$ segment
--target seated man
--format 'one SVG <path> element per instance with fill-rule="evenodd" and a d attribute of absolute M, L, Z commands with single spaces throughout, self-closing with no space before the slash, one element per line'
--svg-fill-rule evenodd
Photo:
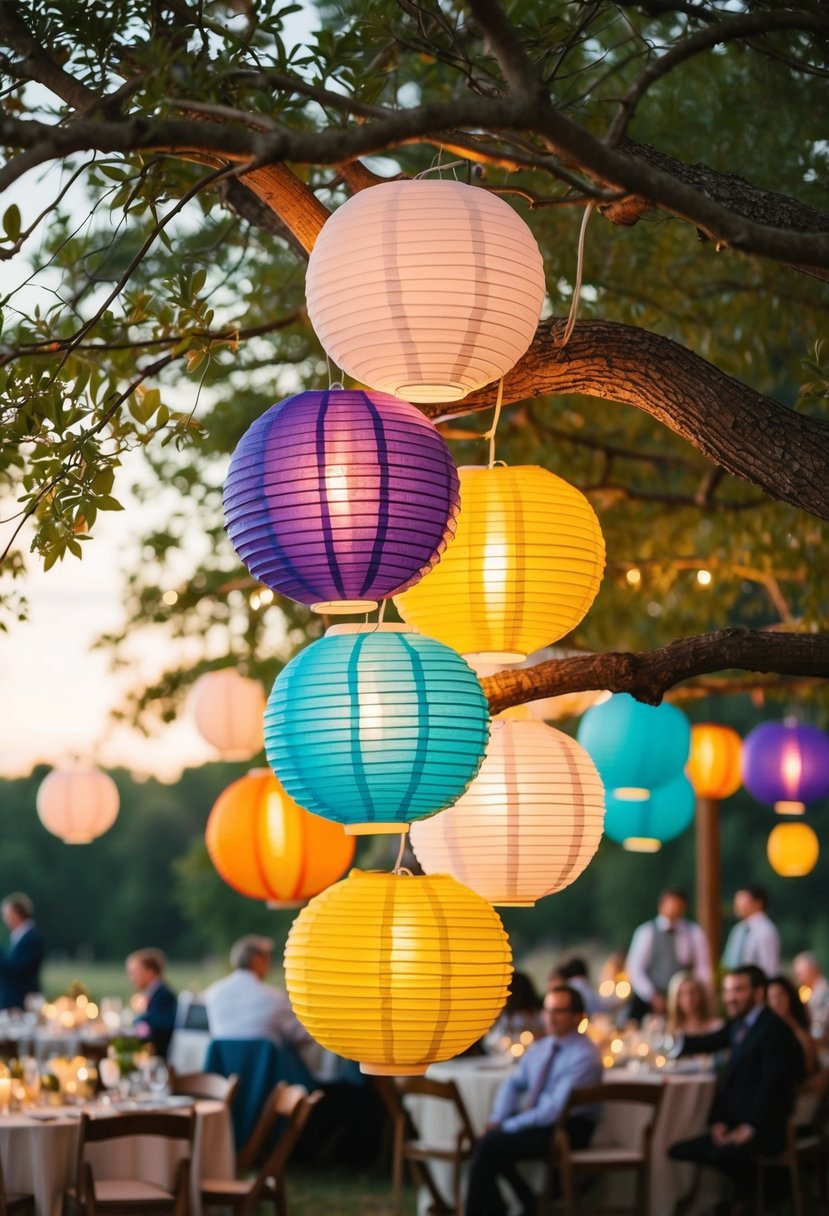
<path fill-rule="evenodd" d="M 164 981 L 164 972 L 166 968 L 166 957 L 162 951 L 154 948 L 144 948 L 129 955 L 126 961 L 126 969 L 131 982 L 136 990 L 143 995 L 145 1003 L 143 1011 L 133 1027 L 134 1033 L 140 1038 L 150 1041 L 159 1057 L 166 1057 L 175 1024 L 177 1004 L 176 994 Z"/>
<path fill-rule="evenodd" d="M 564 1109 L 574 1088 L 601 1083 L 602 1063 L 591 1040 L 577 1031 L 585 1012 L 583 1000 L 576 990 L 562 984 L 549 990 L 543 1003 L 547 1035 L 530 1046 L 497 1094 L 488 1130 L 476 1146 L 471 1165 L 466 1216 L 503 1216 L 507 1209 L 496 1182 L 499 1176 L 506 1179 L 522 1204 L 525 1216 L 532 1216 L 536 1209 L 536 1197 L 516 1167 L 518 1161 L 549 1158 L 553 1126 Z M 598 1117 L 598 1108 L 581 1108 L 571 1112 L 566 1127 L 574 1148 L 587 1147 Z"/>
<path fill-rule="evenodd" d="M 301 1048 L 314 1042 L 294 1015 L 286 992 L 264 983 L 271 966 L 272 939 L 256 935 L 248 935 L 236 941 L 230 951 L 231 974 L 209 986 L 203 994 L 210 1032 L 213 1039 L 268 1039 L 279 1045 L 289 1045 Z"/>
<path fill-rule="evenodd" d="M 750 1212 L 754 1155 L 776 1155 L 785 1148 L 786 1125 L 794 1103 L 795 1090 L 803 1075 L 803 1056 L 793 1032 L 765 1004 L 767 977 L 758 967 L 750 964 L 738 967 L 723 978 L 723 1001 L 729 1020 L 724 1027 L 709 1034 L 680 1038 L 678 1054 L 712 1053 L 730 1047 L 730 1059 L 720 1079 L 709 1116 L 709 1126 L 706 1134 L 674 1144 L 669 1151 L 670 1158 L 711 1166 L 726 1174 L 735 1185 L 737 1197 L 733 1213 Z"/>

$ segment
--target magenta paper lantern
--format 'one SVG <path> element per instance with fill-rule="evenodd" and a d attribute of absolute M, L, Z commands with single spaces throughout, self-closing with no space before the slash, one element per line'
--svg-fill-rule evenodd
<path fill-rule="evenodd" d="M 806 803 L 815 801 L 829 794 L 829 737 L 816 727 L 788 719 L 782 722 L 766 722 L 755 728 L 745 738 L 742 755 L 743 782 L 748 791 L 759 801 L 771 805 L 781 814 L 799 814 L 804 812 Z"/>

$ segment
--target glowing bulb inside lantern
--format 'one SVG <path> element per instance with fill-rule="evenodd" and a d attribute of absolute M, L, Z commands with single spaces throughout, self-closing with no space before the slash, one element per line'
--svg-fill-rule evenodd
<path fill-rule="evenodd" d="M 488 539 L 484 548 L 483 565 L 483 580 L 485 592 L 488 598 L 501 599 L 506 595 L 507 589 L 508 555 L 508 547 L 504 538 Z"/>
<path fill-rule="evenodd" d="M 325 469 L 326 497 L 328 507 L 331 515 L 345 516 L 350 513 L 350 503 L 351 499 L 346 468 L 342 465 L 334 464 L 328 464 Z"/>
<path fill-rule="evenodd" d="M 801 782 L 802 770 L 802 758 L 800 749 L 796 741 L 790 740 L 784 745 L 781 768 L 783 781 L 787 791 L 793 798 Z"/>

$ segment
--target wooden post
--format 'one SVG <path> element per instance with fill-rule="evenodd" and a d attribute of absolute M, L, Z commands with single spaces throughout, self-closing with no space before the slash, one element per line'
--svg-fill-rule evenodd
<path fill-rule="evenodd" d="M 710 949 L 712 966 L 716 969 L 721 954 L 721 880 L 720 857 L 719 800 L 698 796 L 696 800 L 696 906 L 697 918 L 706 935 Z"/>

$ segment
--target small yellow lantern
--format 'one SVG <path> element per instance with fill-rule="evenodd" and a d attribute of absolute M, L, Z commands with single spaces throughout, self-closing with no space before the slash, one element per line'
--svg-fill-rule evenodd
<path fill-rule="evenodd" d="M 721 800 L 733 794 L 741 786 L 741 758 L 742 740 L 733 728 L 710 723 L 692 725 L 691 732 L 691 749 L 686 771 L 697 796 L 710 799 Z"/>
<path fill-rule="evenodd" d="M 769 836 L 767 847 L 768 859 L 773 870 L 778 874 L 785 877 L 801 877 L 811 872 L 817 864 L 820 851 L 818 837 L 809 825 L 801 821 L 781 823 L 774 827 Z"/>
<path fill-rule="evenodd" d="M 232 667 L 205 673 L 196 681 L 191 694 L 191 707 L 197 729 L 206 741 L 218 750 L 222 759 L 230 761 L 250 759 L 263 750 L 263 717 L 265 706 L 264 690 L 259 682 L 243 676 Z"/>
<path fill-rule="evenodd" d="M 285 981 L 294 1012 L 309 1033 L 329 1051 L 360 1062 L 362 1072 L 377 1075 L 408 1075 L 424 1073 L 429 1064 L 459 1055 L 491 1027 L 504 1005 L 512 972 L 510 947 L 500 919 L 488 902 L 447 875 L 416 876 L 353 870 L 348 877 L 317 896 L 296 917 L 285 948 Z"/>
<path fill-rule="evenodd" d="M 531 652 L 568 634 L 582 620 L 597 594 L 605 564 L 605 546 L 599 523 L 591 504 L 579 490 L 547 470 L 537 466 L 460 468 L 461 508 L 455 537 L 435 567 L 416 585 L 394 599 L 405 622 L 465 654 L 478 654 L 493 662 L 520 662 Z"/>

